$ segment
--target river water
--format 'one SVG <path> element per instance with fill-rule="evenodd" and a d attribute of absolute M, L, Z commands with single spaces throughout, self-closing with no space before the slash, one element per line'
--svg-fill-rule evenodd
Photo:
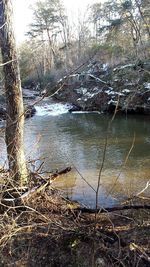
<path fill-rule="evenodd" d="M 68 105 L 64 105 L 55 103 L 49 103 L 49 101 L 44 101 L 37 107 L 37 112 L 35 116 L 25 121 L 25 141 L 26 155 L 28 159 L 39 159 L 36 163 L 37 165 L 44 161 L 44 167 L 43 171 L 52 171 L 57 169 L 61 169 L 67 166 L 72 166 L 72 171 L 64 176 L 59 178 L 54 182 L 53 186 L 62 190 L 66 196 L 75 200 L 79 201 L 87 206 L 95 207 L 95 193 L 97 186 L 99 174 L 102 164 L 103 159 L 107 133 L 108 132 L 108 140 L 106 149 L 104 165 L 101 174 L 100 181 L 99 196 L 98 200 L 100 206 L 111 206 L 119 204 L 127 198 L 136 194 L 142 190 L 150 178 L 150 118 L 141 116 L 117 116 L 112 123 L 108 131 L 107 130 L 111 117 L 107 115 L 95 113 L 68 113 Z M 1 162 L 5 161 L 6 155 L 3 137 L 1 132 L 0 144 L 1 150 Z M 149 191 L 147 189 L 143 195 L 148 195 Z"/>

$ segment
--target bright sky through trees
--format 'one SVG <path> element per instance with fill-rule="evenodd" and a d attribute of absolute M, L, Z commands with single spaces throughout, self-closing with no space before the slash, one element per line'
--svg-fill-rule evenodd
<path fill-rule="evenodd" d="M 28 28 L 27 28 L 30 23 L 31 23 L 32 19 L 32 11 L 30 7 L 34 5 L 34 3 L 38 0 L 11 0 L 13 1 L 14 9 L 14 16 L 15 28 L 17 40 L 19 42 L 23 40 L 24 38 L 24 34 L 27 32 Z M 67 9 L 67 11 L 73 18 L 78 12 L 84 12 L 88 4 L 92 4 L 95 2 L 102 2 L 102 0 L 62 0 L 62 1 Z"/>

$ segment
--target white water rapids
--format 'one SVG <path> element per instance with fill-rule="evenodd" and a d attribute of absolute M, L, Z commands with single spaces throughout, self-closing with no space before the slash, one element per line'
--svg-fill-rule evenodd
<path fill-rule="evenodd" d="M 55 103 L 49 104 L 47 103 L 41 106 L 35 106 L 36 111 L 36 115 L 39 116 L 56 116 L 67 113 L 72 107 L 70 104 Z"/>
<path fill-rule="evenodd" d="M 35 105 L 36 113 L 37 116 L 57 116 L 63 114 L 68 113 L 71 108 L 72 110 L 73 106 L 71 104 L 67 103 L 57 103 L 48 101 L 50 102 L 46 103 L 43 103 L 39 105 Z M 94 111 L 74 111 L 71 113 L 79 113 L 77 114 L 86 113 L 96 113 L 100 114 L 102 112 Z"/>

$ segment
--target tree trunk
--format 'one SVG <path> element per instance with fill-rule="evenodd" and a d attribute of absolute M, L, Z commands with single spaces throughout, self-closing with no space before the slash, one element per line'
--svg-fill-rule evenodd
<path fill-rule="evenodd" d="M 24 127 L 24 112 L 21 85 L 19 67 L 18 63 L 16 47 L 12 21 L 12 5 L 11 0 L 0 0 L 0 40 L 1 52 L 4 65 L 3 69 L 5 80 L 5 88 L 7 109 L 6 128 L 5 139 L 6 137 L 7 154 L 10 174 L 15 186 L 18 185 L 22 185 L 26 183 L 28 174 L 26 166 L 24 151 L 23 137 Z"/>
<path fill-rule="evenodd" d="M 145 26 L 145 28 L 150 38 L 150 26 L 147 22 L 146 17 L 145 19 L 144 15 L 142 11 L 142 8 L 137 0 L 135 0 L 136 5 L 140 14 L 141 18 L 142 19 Z"/>

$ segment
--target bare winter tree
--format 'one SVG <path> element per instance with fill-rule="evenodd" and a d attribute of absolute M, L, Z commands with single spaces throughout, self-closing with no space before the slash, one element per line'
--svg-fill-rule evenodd
<path fill-rule="evenodd" d="M 12 5 L 11 0 L 0 0 L 0 41 L 1 51 L 3 63 L 3 69 L 5 80 L 5 88 L 7 109 L 6 130 L 6 140 L 7 152 L 9 167 L 10 174 L 16 184 L 21 186 L 26 183 L 28 175 L 25 159 L 24 152 L 23 136 L 24 128 L 24 114 L 22 94 L 20 76 L 15 40 L 13 28 L 12 17 Z"/>

